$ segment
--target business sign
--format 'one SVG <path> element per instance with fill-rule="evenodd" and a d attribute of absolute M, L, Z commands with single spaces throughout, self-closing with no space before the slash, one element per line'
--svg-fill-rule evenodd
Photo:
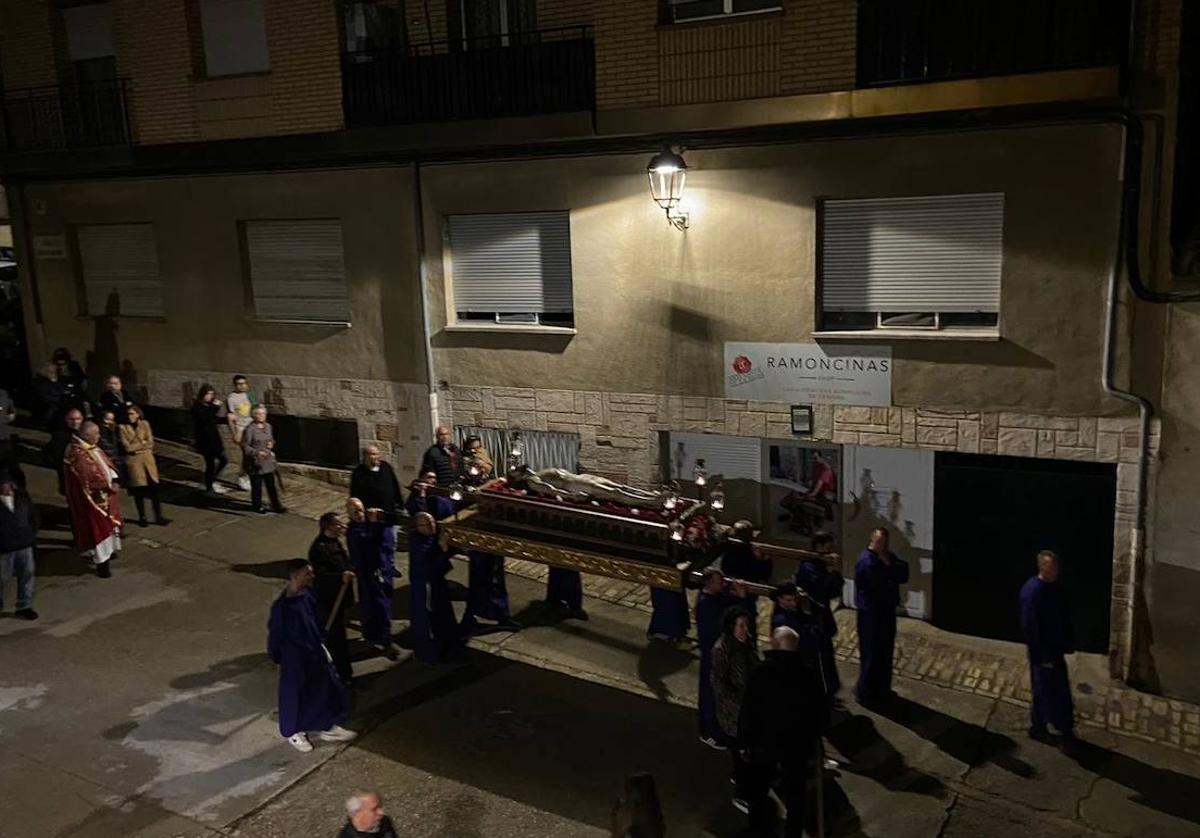
<path fill-rule="evenodd" d="M 725 392 L 727 398 L 796 403 L 891 406 L 891 347 L 855 345 L 783 344 L 727 342 L 725 346 Z"/>
<path fill-rule="evenodd" d="M 37 260 L 58 260 L 67 258 L 67 248 L 65 235 L 37 235 L 33 237 L 34 243 L 34 255 Z"/>

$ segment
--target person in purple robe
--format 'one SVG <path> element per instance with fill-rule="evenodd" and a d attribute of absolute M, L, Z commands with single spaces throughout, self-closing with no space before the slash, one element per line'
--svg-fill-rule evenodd
<path fill-rule="evenodd" d="M 898 608 L 900 601 L 899 588 L 909 580 L 908 564 L 889 550 L 889 531 L 881 526 L 871 532 L 867 548 L 858 557 L 855 567 L 855 600 L 860 658 L 860 672 L 855 694 L 860 704 L 869 707 L 895 698 L 891 685 Z"/>
<path fill-rule="evenodd" d="M 711 680 L 711 662 L 712 648 L 721 635 L 724 612 L 739 601 L 728 592 L 724 575 L 720 569 L 710 567 L 704 571 L 702 586 L 696 601 L 695 618 L 700 656 L 698 695 L 698 721 L 700 742 L 717 750 L 725 750 L 725 738 L 717 719 Z"/>
<path fill-rule="evenodd" d="M 674 642 L 682 641 L 687 635 L 691 625 L 689 607 L 686 595 L 683 591 L 668 590 L 651 586 L 650 593 L 652 612 L 647 634 L 648 637 L 665 639 Z"/>
<path fill-rule="evenodd" d="M 473 550 L 468 552 L 468 578 L 466 606 L 461 625 L 464 632 L 473 633 L 489 630 L 518 631 L 523 626 L 511 617 L 507 591 L 504 558 L 500 555 Z M 490 621 L 485 626 L 480 620 Z"/>
<path fill-rule="evenodd" d="M 349 556 L 358 584 L 361 631 L 363 638 L 390 660 L 396 660 L 399 652 L 391 641 L 391 609 L 396 571 L 394 562 L 395 546 L 395 533 L 393 524 L 384 521 L 380 511 L 375 509 L 368 513 L 360 499 L 350 498 L 347 503 L 349 521 L 345 535 Z"/>
<path fill-rule="evenodd" d="M 409 515 L 414 517 L 420 512 L 428 512 L 435 520 L 441 520 L 450 516 L 454 513 L 454 502 L 447 496 L 434 493 L 437 483 L 435 474 L 428 472 L 413 482 L 410 486 L 410 494 L 405 504 L 405 508 Z"/>
<path fill-rule="evenodd" d="M 1050 741 L 1047 724 L 1051 724 L 1061 737 L 1064 750 L 1074 745 L 1074 726 L 1073 705 L 1067 668 L 1064 656 L 1074 651 L 1074 639 L 1067 594 L 1059 582 L 1060 562 L 1054 551 L 1044 550 L 1037 555 L 1037 573 L 1024 584 L 1020 592 L 1020 621 L 1026 644 L 1030 669 L 1032 696 L 1030 737 L 1042 741 Z"/>
<path fill-rule="evenodd" d="M 583 591 L 581 573 L 577 571 L 554 567 L 550 567 L 548 572 L 545 602 L 552 607 L 565 608 L 569 618 L 585 621 L 589 618 L 583 607 Z"/>
<path fill-rule="evenodd" d="M 279 730 L 291 745 L 304 754 L 314 750 L 307 733 L 316 730 L 320 739 L 329 742 L 346 742 L 355 738 L 355 733 L 340 726 L 346 716 L 346 698 L 329 654 L 322 641 L 322 630 L 317 620 L 315 598 L 311 590 L 315 578 L 312 566 L 306 559 L 293 559 L 287 565 L 288 579 L 286 587 L 272 605 L 268 625 L 267 653 L 271 660 L 279 666 L 278 703 Z"/>
<path fill-rule="evenodd" d="M 830 569 L 828 562 L 822 555 L 803 558 L 797 568 L 794 579 L 797 588 L 805 592 L 815 604 L 820 606 L 824 624 L 822 657 L 821 664 L 832 699 L 839 691 L 841 686 L 834 650 L 834 638 L 838 632 L 838 626 L 834 614 L 833 600 L 838 599 L 843 595 L 844 580 L 840 571 Z M 833 536 L 824 532 L 818 532 L 812 536 L 812 550 L 821 554 L 831 554 L 834 548 Z"/>
<path fill-rule="evenodd" d="M 413 526 L 409 540 L 410 630 L 414 655 L 419 661 L 435 663 L 447 661 L 459 643 L 460 634 L 450 597 L 446 575 L 451 568 L 448 537 L 429 512 L 419 511 L 413 517 Z"/>

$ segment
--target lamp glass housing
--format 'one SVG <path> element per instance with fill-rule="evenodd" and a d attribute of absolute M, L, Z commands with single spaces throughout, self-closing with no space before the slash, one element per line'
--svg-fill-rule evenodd
<path fill-rule="evenodd" d="M 687 165 L 682 156 L 667 149 L 652 157 L 647 169 L 652 197 L 661 208 L 668 211 L 677 207 L 682 199 L 686 183 Z"/>

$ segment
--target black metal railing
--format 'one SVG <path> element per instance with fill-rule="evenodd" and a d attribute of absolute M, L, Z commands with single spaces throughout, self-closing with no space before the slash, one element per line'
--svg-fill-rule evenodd
<path fill-rule="evenodd" d="M 519 116 L 590 110 L 594 107 L 594 49 L 590 27 L 579 26 L 504 35 L 415 44 L 409 46 L 343 54 L 343 108 L 348 128 Z"/>
<path fill-rule="evenodd" d="M 857 47 L 858 87 L 865 87 L 1103 66 L 1124 66 L 1129 30 L 1129 0 L 900 0 L 859 0 Z"/>
<path fill-rule="evenodd" d="M 5 92 L 2 102 L 2 138 L 7 151 L 32 151 L 125 145 L 131 142 L 127 106 L 126 81 L 121 78 L 108 81 L 90 82 Z"/>

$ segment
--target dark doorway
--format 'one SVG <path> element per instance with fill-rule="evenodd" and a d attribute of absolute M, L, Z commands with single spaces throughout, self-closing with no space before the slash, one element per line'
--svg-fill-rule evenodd
<path fill-rule="evenodd" d="M 1080 651 L 1108 652 L 1116 480 L 1115 465 L 1012 457 L 937 453 L 935 464 L 933 624 L 950 631 L 1020 642 L 1016 600 L 1021 586 L 1032 574 L 1037 550 L 1052 549 L 1062 557 L 1062 581 L 1070 593 L 1077 647 Z"/>

